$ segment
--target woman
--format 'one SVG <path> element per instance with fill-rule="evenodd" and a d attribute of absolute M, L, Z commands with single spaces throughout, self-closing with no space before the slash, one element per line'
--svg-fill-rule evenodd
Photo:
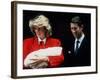
<path fill-rule="evenodd" d="M 61 47 L 61 42 L 57 39 L 49 37 L 52 35 L 52 30 L 50 25 L 49 22 L 48 18 L 43 15 L 38 15 L 40 16 L 37 16 L 31 20 L 29 22 L 29 26 L 32 32 L 35 33 L 35 34 L 36 35 L 31 38 L 25 39 L 23 43 L 23 60 L 24 68 L 40 68 L 53 67 L 57 67 L 61 65 L 64 60 L 64 58 Z M 43 54 L 45 53 L 45 49 L 46 50 L 49 48 L 53 48 L 57 47 L 59 49 L 61 49 L 61 51 L 59 51 L 59 55 L 57 55 L 54 53 L 55 55 L 52 56 L 52 55 L 45 56 L 43 57 L 39 57 L 39 55 L 38 55 L 34 57 L 31 56 L 30 54 L 32 53 L 33 56 L 36 52 L 35 51 L 41 52 L 40 50 L 42 49 L 43 52 L 44 49 L 44 53 L 40 53 Z M 30 60 L 29 58 L 29 54 L 31 58 L 32 57 Z M 48 54 L 50 54 L 50 51 L 48 51 Z M 52 54 L 54 51 L 51 52 L 51 53 Z M 53 50 L 55 49 L 50 49 Z M 57 50 L 55 51 L 57 52 Z"/>

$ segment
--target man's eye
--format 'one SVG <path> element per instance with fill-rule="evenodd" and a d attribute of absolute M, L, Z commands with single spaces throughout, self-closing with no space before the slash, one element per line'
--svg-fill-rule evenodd
<path fill-rule="evenodd" d="M 76 30 L 78 28 L 75 27 L 73 28 L 70 29 Z"/>

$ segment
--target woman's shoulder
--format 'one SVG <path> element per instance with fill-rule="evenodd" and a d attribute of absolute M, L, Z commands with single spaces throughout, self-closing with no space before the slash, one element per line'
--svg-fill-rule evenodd
<path fill-rule="evenodd" d="M 29 37 L 31 38 L 24 39 L 24 41 L 22 42 L 27 43 L 28 42 L 29 43 L 34 41 L 35 39 L 35 37 Z"/>

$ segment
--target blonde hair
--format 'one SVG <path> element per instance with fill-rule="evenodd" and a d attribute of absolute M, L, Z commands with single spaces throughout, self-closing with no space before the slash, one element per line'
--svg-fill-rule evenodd
<path fill-rule="evenodd" d="M 52 29 L 50 23 L 49 25 L 49 20 L 46 16 L 42 15 L 38 15 L 40 16 L 37 16 L 34 18 L 30 20 L 29 21 L 29 26 L 32 32 L 32 28 L 37 27 L 39 28 L 44 27 L 47 29 L 49 35 L 51 36 L 52 34 Z"/>

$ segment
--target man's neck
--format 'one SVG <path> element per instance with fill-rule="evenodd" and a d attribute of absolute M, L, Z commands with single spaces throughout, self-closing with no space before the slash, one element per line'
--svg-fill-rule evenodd
<path fill-rule="evenodd" d="M 83 32 L 79 38 L 75 38 L 75 40 L 82 40 L 85 36 Z"/>

